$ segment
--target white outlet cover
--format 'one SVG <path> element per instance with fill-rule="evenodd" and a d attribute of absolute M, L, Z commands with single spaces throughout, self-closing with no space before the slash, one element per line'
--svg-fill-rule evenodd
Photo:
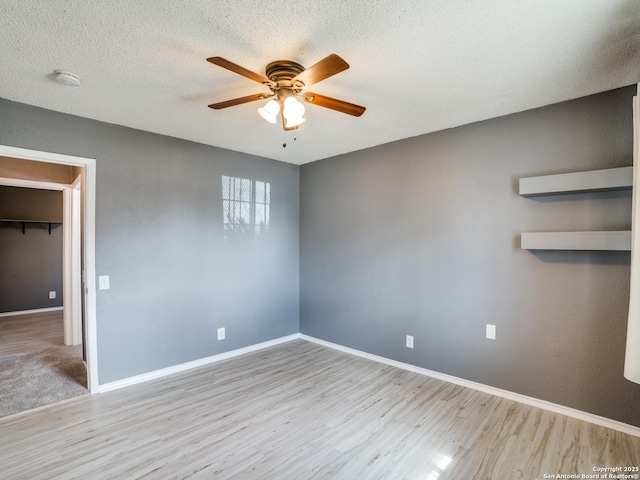
<path fill-rule="evenodd" d="M 55 299 L 56 297 L 56 291 L 49 291 L 49 299 Z"/>
<path fill-rule="evenodd" d="M 406 347 L 409 348 L 414 348 L 414 337 L 410 335 L 407 335 L 406 338 Z"/>
<path fill-rule="evenodd" d="M 223 340 L 226 338 L 226 334 L 225 329 L 224 327 L 217 329 L 217 334 L 218 340 Z"/>
<path fill-rule="evenodd" d="M 496 325 L 488 324 L 486 324 L 486 338 L 489 339 L 495 340 L 496 338 Z"/>
<path fill-rule="evenodd" d="M 99 289 L 102 290 L 106 290 L 110 289 L 110 279 L 108 275 L 103 275 L 99 276 Z"/>

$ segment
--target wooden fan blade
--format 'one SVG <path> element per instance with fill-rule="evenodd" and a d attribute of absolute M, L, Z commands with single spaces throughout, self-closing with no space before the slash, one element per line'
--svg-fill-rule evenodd
<path fill-rule="evenodd" d="M 358 117 L 364 113 L 367 108 L 360 106 L 340 100 L 310 92 L 306 92 L 301 95 L 306 102 L 327 108 Z"/>
<path fill-rule="evenodd" d="M 266 77 L 257 73 L 251 71 L 245 68 L 225 59 L 221 57 L 209 57 L 207 61 L 238 74 L 262 84 L 270 86 L 274 83 Z"/>
<path fill-rule="evenodd" d="M 216 110 L 225 108 L 254 101 L 261 100 L 271 97 L 272 95 L 261 93 L 238 98 L 225 101 L 213 104 L 208 105 L 208 107 Z"/>
<path fill-rule="evenodd" d="M 291 80 L 292 84 L 298 81 L 302 82 L 305 86 L 309 86 L 319 82 L 349 68 L 349 64 L 336 54 L 332 54 L 306 69 Z"/>

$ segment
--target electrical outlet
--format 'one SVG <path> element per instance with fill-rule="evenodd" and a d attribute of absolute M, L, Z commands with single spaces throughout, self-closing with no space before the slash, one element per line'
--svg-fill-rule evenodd
<path fill-rule="evenodd" d="M 55 299 L 56 297 L 56 291 L 49 291 L 49 299 Z"/>
<path fill-rule="evenodd" d="M 496 325 L 488 324 L 486 324 L 486 338 L 489 339 L 495 340 L 496 338 Z"/>
<path fill-rule="evenodd" d="M 414 348 L 414 337 L 410 335 L 406 335 L 406 347 L 409 348 Z"/>
<path fill-rule="evenodd" d="M 226 337 L 225 328 L 223 327 L 217 329 L 217 339 L 220 340 L 224 340 Z"/>

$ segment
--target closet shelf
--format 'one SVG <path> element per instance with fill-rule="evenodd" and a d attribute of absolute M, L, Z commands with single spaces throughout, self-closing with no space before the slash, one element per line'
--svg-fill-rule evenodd
<path fill-rule="evenodd" d="M 628 189 L 632 188 L 633 180 L 633 166 L 617 168 L 561 174 L 531 177 L 519 179 L 519 195 L 524 196 L 535 196 L 603 191 Z"/>
<path fill-rule="evenodd" d="M 583 232 L 523 232 L 521 235 L 521 249 L 534 250 L 569 250 L 592 251 L 631 251 L 631 231 L 585 231 Z"/>
<path fill-rule="evenodd" d="M 51 236 L 52 225 L 60 225 L 64 222 L 58 220 L 54 221 L 46 220 L 32 220 L 14 219 L 10 219 L 0 218 L 0 222 L 17 223 L 21 224 L 22 228 L 22 235 L 26 234 L 26 224 L 48 224 L 48 232 Z"/>
<path fill-rule="evenodd" d="M 23 223 L 37 223 L 50 224 L 60 224 L 64 223 L 59 220 L 44 220 L 22 219 L 10 219 L 2 218 L 0 221 L 4 222 Z"/>

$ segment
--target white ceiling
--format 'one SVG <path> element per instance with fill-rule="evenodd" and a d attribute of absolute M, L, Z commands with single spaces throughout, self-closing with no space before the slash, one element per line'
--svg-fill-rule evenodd
<path fill-rule="evenodd" d="M 1 0 L 0 5 L 0 97 L 27 104 L 297 164 L 304 163 L 405 138 L 554 103 L 635 83 L 640 80 L 640 0 L 300 0 L 296 1 L 218 0 L 104 0 Z M 297 132 L 284 134 L 280 126 L 266 123 L 255 111 L 264 101 L 213 111 L 207 104 L 269 90 L 259 84 L 207 62 L 205 58 L 218 55 L 263 75 L 267 62 L 287 58 L 308 67 L 334 52 L 350 63 L 350 69 L 313 86 L 312 91 L 368 107 L 360 119 L 308 104 L 305 122 Z M 62 86 L 53 80 L 51 74 L 56 68 L 68 69 L 83 78 L 80 88 Z"/>

